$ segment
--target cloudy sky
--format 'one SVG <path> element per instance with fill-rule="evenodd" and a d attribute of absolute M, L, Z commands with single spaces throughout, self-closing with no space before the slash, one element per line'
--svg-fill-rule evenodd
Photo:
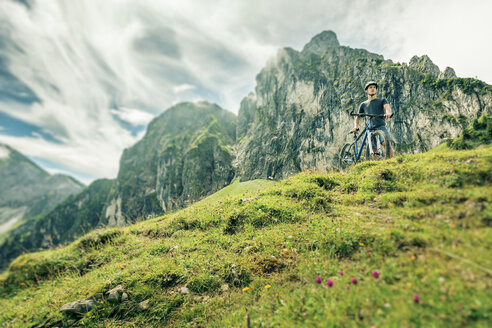
<path fill-rule="evenodd" d="M 123 150 L 141 138 L 149 121 L 175 103 L 205 99 L 237 113 L 241 99 L 255 88 L 255 77 L 270 56 L 274 56 L 278 48 L 288 46 L 299 50 L 315 35 L 324 30 L 334 30 L 341 44 L 355 48 L 364 48 L 395 61 L 408 62 L 412 56 L 427 54 L 442 70 L 447 66 L 453 67 L 459 77 L 475 77 L 492 84 L 492 25 L 490 21 L 492 1 L 486 0 L 455 1 L 327 0 L 238 0 L 234 1 L 208 0 L 0 0 L 0 143 L 6 143 L 28 156 L 51 173 L 67 173 L 86 183 L 101 177 L 113 178 L 117 175 L 119 158 Z"/>

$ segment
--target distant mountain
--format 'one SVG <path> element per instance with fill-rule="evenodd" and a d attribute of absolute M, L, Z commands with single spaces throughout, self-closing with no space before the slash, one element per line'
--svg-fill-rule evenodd
<path fill-rule="evenodd" d="M 115 180 L 98 179 L 78 194 L 70 197 L 48 213 L 23 224 L 10 231 L 7 237 L 0 241 L 0 270 L 21 253 L 50 248 L 71 240 L 95 228 L 106 226 L 123 226 L 152 215 L 160 214 L 176 208 L 181 208 L 228 185 L 234 177 L 232 147 L 235 141 L 236 125 L 236 116 L 214 104 L 205 102 L 182 103 L 170 108 L 150 123 L 143 139 L 133 146 L 125 150 L 121 158 L 118 176 Z"/>
<path fill-rule="evenodd" d="M 100 179 L 92 183 L 81 192 L 75 195 L 71 195 L 63 202 L 47 214 L 29 219 L 9 231 L 3 237 L 0 241 L 0 269 L 6 267 L 8 263 L 19 255 L 26 252 L 30 252 L 34 250 L 52 248 L 67 241 L 71 241 L 97 227 L 100 222 L 100 216 L 105 205 L 109 192 L 114 180 Z"/>
<path fill-rule="evenodd" d="M 48 212 L 70 195 L 76 194 L 85 186 L 71 177 L 63 175 L 51 175 L 42 169 L 22 154 L 5 144 L 0 144 L 0 234 L 7 231 L 22 219 L 36 216 Z"/>
<path fill-rule="evenodd" d="M 173 106 L 151 122 L 144 138 L 132 147 L 125 150 L 121 158 L 119 172 L 104 214 L 108 226 L 123 226 L 135 221 L 135 219 L 183 207 L 228 185 L 234 177 L 232 147 L 235 141 L 236 125 L 236 115 L 208 102 L 191 103 L 187 102 Z"/>

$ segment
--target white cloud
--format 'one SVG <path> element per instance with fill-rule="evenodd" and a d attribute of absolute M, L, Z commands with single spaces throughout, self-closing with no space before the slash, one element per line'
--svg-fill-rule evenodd
<path fill-rule="evenodd" d="M 179 93 L 187 91 L 196 89 L 196 87 L 190 84 L 188 84 L 184 83 L 186 84 L 181 84 L 177 86 L 173 87 L 174 94 L 175 93 Z"/>
<path fill-rule="evenodd" d="M 47 0 L 34 2 L 31 11 L 11 0 L 0 1 L 0 40 L 9 39 L 15 46 L 0 48 L 0 57 L 8 61 L 8 70 L 35 93 L 42 102 L 29 105 L 1 100 L 0 110 L 15 118 L 43 128 L 44 133 L 53 135 L 61 143 L 52 143 L 39 137 L 17 137 L 1 135 L 0 139 L 31 155 L 47 158 L 73 170 L 94 176 L 115 177 L 121 150 L 134 144 L 144 133 L 134 136 L 120 124 L 122 120 L 134 126 L 145 124 L 165 109 L 181 101 L 209 100 L 237 113 L 240 102 L 255 86 L 255 77 L 270 57 L 275 55 L 279 47 L 289 46 L 299 50 L 317 33 L 330 29 L 337 33 L 340 43 L 355 48 L 365 48 L 397 61 L 408 62 L 413 55 L 428 54 L 441 69 L 451 65 L 460 76 L 479 78 L 492 83 L 492 65 L 488 65 L 492 51 L 492 34 L 488 16 L 492 9 L 492 1 L 436 1 L 410 0 L 406 2 L 362 0 L 335 1 L 319 0 L 288 1 L 282 0 L 259 1 L 192 0 L 172 1 L 133 0 L 77 1 Z"/>
<path fill-rule="evenodd" d="M 132 108 L 128 108 L 122 107 L 117 110 L 112 108 L 111 113 L 117 116 L 122 120 L 127 122 L 134 126 L 147 125 L 155 116 L 147 112 Z"/>
<path fill-rule="evenodd" d="M 107 158 L 119 158 L 123 149 L 115 147 L 112 143 L 100 142 L 95 142 L 92 140 L 80 140 L 76 143 L 64 144 L 59 144 L 47 141 L 43 139 L 34 137 L 17 137 L 0 134 L 0 143 L 5 143 L 17 150 L 23 154 L 30 157 L 47 158 L 52 162 L 56 163 L 70 171 L 80 172 L 97 177 L 115 177 L 118 169 L 118 161 L 107 161 Z M 60 172 L 68 172 L 61 169 Z"/>

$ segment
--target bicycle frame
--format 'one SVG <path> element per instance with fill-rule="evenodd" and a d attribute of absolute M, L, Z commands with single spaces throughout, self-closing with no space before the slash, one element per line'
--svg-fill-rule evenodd
<path fill-rule="evenodd" d="M 356 158 L 357 163 L 360 159 L 362 152 L 362 150 L 365 144 L 368 140 L 371 140 L 371 133 L 369 128 L 368 127 L 367 122 L 366 125 L 362 132 L 357 136 L 356 135 L 354 142 L 351 144 L 354 145 L 354 150 Z M 359 147 L 358 149 L 357 142 L 364 134 L 364 137 L 360 145 L 360 149 Z M 371 155 L 374 153 L 372 147 L 368 147 Z"/>

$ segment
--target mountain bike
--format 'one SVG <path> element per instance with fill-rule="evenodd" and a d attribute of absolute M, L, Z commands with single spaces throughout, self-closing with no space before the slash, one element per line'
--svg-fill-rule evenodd
<path fill-rule="evenodd" d="M 375 117 L 384 117 L 384 115 L 370 114 L 363 114 L 365 113 L 357 114 L 350 112 L 351 116 L 367 117 L 370 119 L 365 121 L 365 126 L 362 132 L 358 135 L 359 128 L 356 132 L 350 131 L 349 134 L 354 134 L 354 142 L 345 144 L 340 151 L 339 163 L 341 168 L 344 169 L 361 161 L 366 160 L 381 160 L 389 158 L 391 149 L 390 141 L 385 133 L 377 128 L 369 128 L 369 121 Z M 363 138 L 360 144 L 358 148 L 358 141 Z M 394 116 L 392 113 L 390 117 Z"/>

